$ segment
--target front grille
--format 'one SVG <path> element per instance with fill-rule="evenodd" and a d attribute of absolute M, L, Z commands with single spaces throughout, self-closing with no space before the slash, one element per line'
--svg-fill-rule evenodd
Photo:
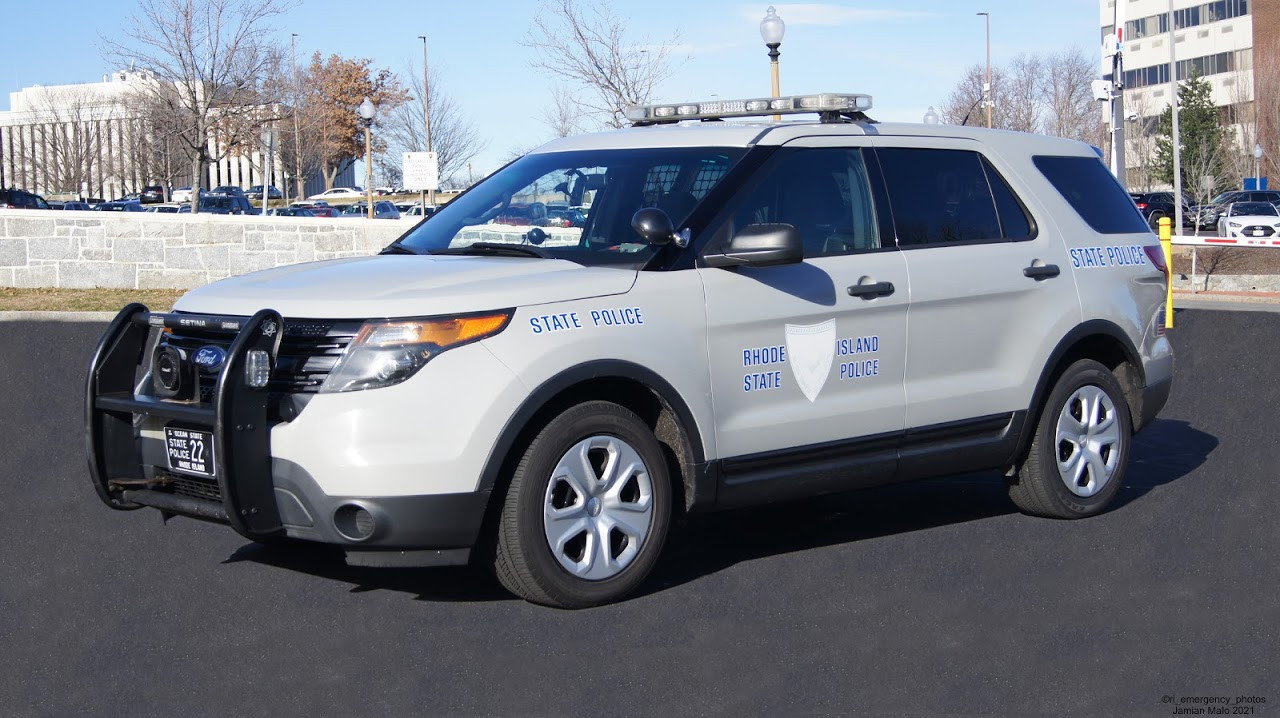
<path fill-rule="evenodd" d="M 294 393 L 317 393 L 362 324 L 357 321 L 285 320 L 285 330 L 276 364 L 267 388 L 275 396 Z M 183 349 L 191 357 L 201 346 L 212 345 L 227 350 L 236 335 L 232 332 L 184 327 L 166 334 L 161 343 Z M 216 382 L 217 371 L 200 369 L 201 401 L 209 401 Z"/>
<path fill-rule="evenodd" d="M 1251 225 L 1243 228 L 1240 232 L 1246 236 L 1252 236 L 1269 237 L 1275 233 L 1274 227 L 1263 225 Z"/>
<path fill-rule="evenodd" d="M 217 480 L 173 473 L 165 474 L 165 478 L 169 480 L 166 486 L 173 494 L 191 498 L 206 500 L 220 503 L 223 499 Z"/>

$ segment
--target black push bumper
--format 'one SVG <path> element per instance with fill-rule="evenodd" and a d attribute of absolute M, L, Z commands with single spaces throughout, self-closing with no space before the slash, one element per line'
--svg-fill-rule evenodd
<path fill-rule="evenodd" d="M 488 501 L 488 492 L 380 497 L 339 497 L 326 495 L 302 467 L 271 457 L 270 440 L 269 391 L 264 387 L 253 387 L 245 380 L 245 365 L 250 351 L 264 351 L 274 369 L 285 327 L 284 319 L 274 310 L 262 310 L 251 318 L 153 313 L 139 303 L 125 307 L 109 325 L 94 354 L 86 383 L 86 434 L 90 475 L 99 497 L 111 508 L 127 510 L 150 506 L 163 512 L 229 524 L 237 532 L 253 541 L 283 536 L 341 545 L 353 552 L 370 552 L 371 557 L 353 562 L 380 565 L 439 563 L 458 563 L 477 539 Z M 151 330 L 190 328 L 197 325 L 235 333 L 209 401 L 170 401 L 134 393 L 150 359 L 144 356 Z M 159 418 L 162 422 L 211 433 L 215 488 L 211 485 L 205 494 L 171 490 L 183 477 L 158 475 L 146 467 L 163 467 L 163 441 L 141 436 L 136 426 L 140 417 Z"/>

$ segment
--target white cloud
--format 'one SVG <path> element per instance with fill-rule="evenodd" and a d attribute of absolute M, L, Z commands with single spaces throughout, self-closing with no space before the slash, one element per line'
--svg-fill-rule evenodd
<path fill-rule="evenodd" d="M 838 26 L 857 23 L 888 22 L 903 21 L 939 16 L 935 13 L 905 10 L 860 8 L 820 3 L 798 3 L 794 4 L 774 4 L 778 14 L 787 25 L 815 25 Z M 765 5 L 739 5 L 738 9 L 740 16 L 757 22 L 764 17 Z"/>

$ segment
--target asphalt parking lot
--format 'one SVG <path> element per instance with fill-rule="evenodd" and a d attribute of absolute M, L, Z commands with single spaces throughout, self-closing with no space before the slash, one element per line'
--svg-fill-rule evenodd
<path fill-rule="evenodd" d="M 101 505 L 89 484 L 83 456 L 82 375 L 102 324 L 4 321 L 0 490 L 0 715 L 790 714 L 794 713 L 1171 715 L 1184 696 L 1260 697 L 1254 715 L 1280 714 L 1280 501 L 1279 382 L 1280 313 L 1180 311 L 1172 336 L 1179 356 L 1174 392 L 1159 421 L 1140 436 L 1127 482 L 1113 511 L 1092 519 L 1065 523 L 1016 514 L 998 476 L 971 476 L 902 485 L 777 507 L 703 516 L 676 535 L 643 595 L 623 604 L 577 612 L 554 611 L 511 599 L 483 574 L 465 569 L 350 569 L 323 551 L 269 548 L 246 542 L 228 528 L 178 518 L 163 526 L 157 512 L 113 512 Z"/>

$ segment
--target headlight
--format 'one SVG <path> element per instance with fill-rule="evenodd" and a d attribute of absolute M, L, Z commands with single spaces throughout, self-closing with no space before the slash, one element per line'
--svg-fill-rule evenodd
<path fill-rule="evenodd" d="M 480 314 L 411 319 L 366 321 L 320 389 L 323 394 L 386 387 L 405 381 L 419 370 L 431 359 L 444 351 L 495 335 L 508 325 L 513 309 Z"/>
<path fill-rule="evenodd" d="M 1238 228 L 1242 226 L 1241 223 L 1236 222 L 1228 221 L 1228 226 L 1234 228 Z"/>

